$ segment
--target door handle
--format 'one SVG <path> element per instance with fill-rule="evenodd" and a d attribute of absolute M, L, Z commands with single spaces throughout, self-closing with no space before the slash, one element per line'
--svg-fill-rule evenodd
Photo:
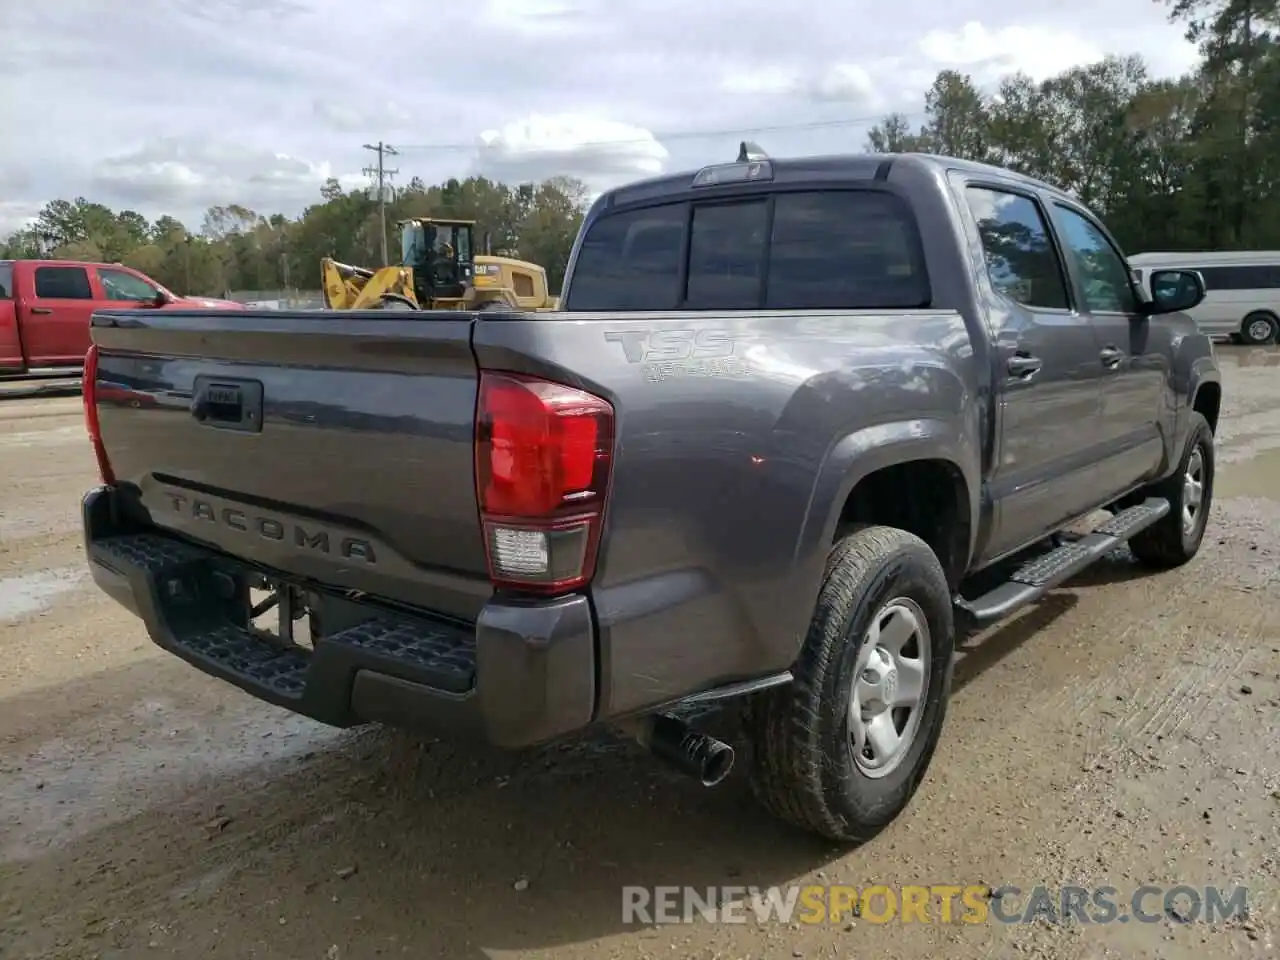
<path fill-rule="evenodd" d="M 29 310 L 31 314 L 42 315 L 49 315 L 53 313 L 52 308 L 33 307 Z"/>
<path fill-rule="evenodd" d="M 1100 353 L 1100 358 L 1105 367 L 1113 368 L 1119 364 L 1123 359 L 1125 355 L 1123 351 L 1114 347 L 1106 347 Z"/>
<path fill-rule="evenodd" d="M 1007 362 L 1007 368 L 1010 374 L 1017 378 L 1028 379 L 1042 368 L 1042 359 L 1023 353 L 1019 353 L 1010 357 Z"/>

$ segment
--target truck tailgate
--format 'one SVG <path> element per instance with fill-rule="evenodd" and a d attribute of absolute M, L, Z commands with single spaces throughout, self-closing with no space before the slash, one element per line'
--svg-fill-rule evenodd
<path fill-rule="evenodd" d="M 391 314 L 374 311 L 339 315 L 304 312 L 112 311 L 95 314 L 91 331 L 98 350 L 98 413 L 105 452 L 127 503 L 150 522 L 288 575 L 464 616 L 471 616 L 490 593 L 477 505 L 472 444 L 478 376 L 470 344 L 471 314 Z"/>

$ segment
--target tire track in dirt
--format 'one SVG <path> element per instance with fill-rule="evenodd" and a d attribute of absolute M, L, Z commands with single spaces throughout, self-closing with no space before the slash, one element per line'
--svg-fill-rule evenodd
<path fill-rule="evenodd" d="M 781 828 L 758 812 L 739 776 L 710 793 L 656 766 L 631 745 L 600 737 L 513 755 L 375 730 L 334 733 L 267 707 L 155 650 L 136 621 L 89 587 L 60 595 L 50 609 L 0 626 L 0 649 L 23 668 L 0 674 L 0 783 L 0 849 L 0 954 L 55 959 L 203 956 L 295 960 L 336 954 L 344 960 L 384 955 L 585 959 L 673 956 L 697 959 L 881 956 L 959 960 L 1262 956 L 1273 937 L 1267 917 L 1254 930 L 1173 925 L 1096 929 L 1049 926 L 879 924 L 636 927 L 619 920 L 622 884 L 921 883 L 1110 883 L 1248 881 L 1264 895 L 1275 886 L 1276 807 L 1277 675 L 1275 601 L 1264 592 L 1280 531 L 1260 509 L 1231 500 L 1219 506 L 1202 556 L 1182 570 L 1141 577 L 1121 555 L 967 646 L 957 667 L 955 696 L 938 756 L 910 810 L 875 841 L 855 851 L 837 850 Z M 94 475 L 88 446 L 68 439 L 41 449 L 47 472 L 38 482 L 0 457 L 0 483 L 15 480 L 20 504 L 47 503 L 51 512 L 20 540 L 0 539 L 0 578 L 82 563 L 77 530 L 58 532 Z M 1227 411 L 1257 403 L 1257 378 L 1227 388 Z M 0 416 L 0 434 L 32 430 Z"/>

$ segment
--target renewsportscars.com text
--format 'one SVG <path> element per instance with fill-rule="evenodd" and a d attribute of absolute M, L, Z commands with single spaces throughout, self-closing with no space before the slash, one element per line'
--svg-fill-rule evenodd
<path fill-rule="evenodd" d="M 856 917 L 874 923 L 986 923 L 1021 924 L 1039 920 L 1055 923 L 1101 924 L 1139 922 L 1215 923 L 1248 916 L 1248 889 L 1244 887 L 1139 886 L 1127 894 L 1114 887 L 1064 886 L 1055 890 L 1042 885 L 1032 887 L 943 884 L 891 886 L 820 885 L 777 887 L 724 886 L 698 889 L 672 886 L 622 888 L 622 922 L 645 925 L 687 923 L 698 920 L 716 923 L 840 923 Z"/>

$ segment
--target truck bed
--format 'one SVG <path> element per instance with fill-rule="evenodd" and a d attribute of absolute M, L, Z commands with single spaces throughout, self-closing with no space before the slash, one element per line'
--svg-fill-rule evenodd
<path fill-rule="evenodd" d="M 590 714 L 597 718 L 634 712 L 683 694 L 787 670 L 804 632 L 832 533 L 854 471 L 913 449 L 944 450 L 976 476 L 979 463 L 969 399 L 982 393 L 964 320 L 953 310 L 471 314 L 473 313 L 118 311 L 94 315 L 96 413 L 120 528 L 167 536 L 306 586 L 408 610 L 479 634 L 546 638 L 588 616 Z M 482 519 L 477 487 L 477 408 L 482 378 L 528 377 L 611 408 L 610 464 L 597 552 L 582 560 L 593 571 L 566 596 L 530 599 L 498 582 L 489 567 L 492 524 Z M 480 640 L 477 673 L 484 686 L 485 654 Z"/>

